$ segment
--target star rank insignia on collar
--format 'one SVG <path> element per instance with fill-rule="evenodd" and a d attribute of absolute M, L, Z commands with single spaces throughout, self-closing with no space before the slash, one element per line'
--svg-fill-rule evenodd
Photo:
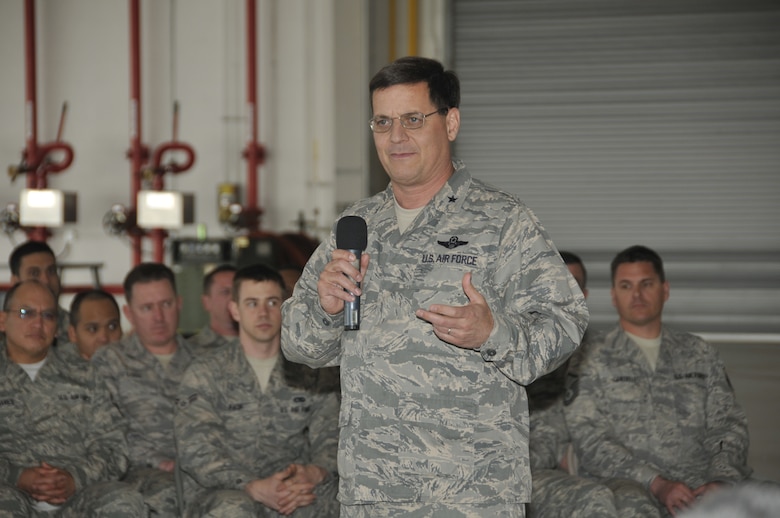
<path fill-rule="evenodd" d="M 448 196 L 448 203 L 454 203 L 457 199 L 457 197 L 456 197 L 452 195 Z"/>

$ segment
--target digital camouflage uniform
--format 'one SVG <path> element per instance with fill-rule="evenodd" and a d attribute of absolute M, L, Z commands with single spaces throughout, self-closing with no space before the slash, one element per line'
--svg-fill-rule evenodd
<path fill-rule="evenodd" d="M 226 337 L 215 332 L 208 326 L 204 326 L 199 332 L 188 338 L 188 342 L 197 350 L 200 355 L 212 349 L 228 344 L 233 337 Z"/>
<path fill-rule="evenodd" d="M 127 436 L 130 453 L 130 470 L 125 480 L 135 485 L 158 516 L 174 516 L 178 510 L 174 474 L 157 469 L 162 461 L 176 459 L 176 452 L 173 429 L 173 413 L 179 384 L 194 355 L 193 349 L 180 335 L 176 337 L 178 348 L 167 369 L 139 341 L 137 335 L 133 335 L 98 349 L 92 359 L 100 374 L 105 378 L 113 400 L 128 422 Z"/>
<path fill-rule="evenodd" d="M 76 344 L 72 342 L 67 342 L 62 344 L 57 347 L 57 352 L 64 360 L 74 362 L 78 364 L 83 362 L 84 368 L 89 364 L 88 360 L 84 359 L 81 355 Z"/>
<path fill-rule="evenodd" d="M 224 347 L 194 361 L 181 382 L 175 419 L 180 465 L 185 474 L 185 499 L 191 516 L 236 516 L 281 516 L 261 504 L 253 502 L 243 489 L 248 482 L 266 477 L 283 470 L 292 463 L 319 465 L 332 474 L 316 488 L 317 499 L 313 505 L 298 509 L 292 516 L 325 518 L 338 515 L 336 461 L 338 437 L 338 376 L 334 369 L 314 369 L 286 361 L 280 354 L 264 393 L 239 341 L 235 339 Z"/>
<path fill-rule="evenodd" d="M 461 513 L 472 504 L 492 504 L 516 509 L 519 517 L 532 492 L 528 456 L 528 410 L 524 386 L 560 364 L 576 347 L 587 324 L 587 310 L 580 291 L 536 217 L 518 199 L 472 178 L 461 161 L 455 161 L 456 172 L 401 235 L 398 228 L 391 185 L 382 193 L 353 205 L 345 214 L 358 215 L 367 220 L 370 263 L 363 284 L 361 330 L 344 332 L 343 315 L 327 315 L 318 303 L 317 282 L 335 247 L 335 235 L 319 247 L 308 263 L 291 299 L 283 305 L 283 351 L 288 358 L 314 366 L 341 365 L 342 398 L 340 417 L 339 474 L 342 509 L 381 502 L 392 504 L 430 504 Z M 437 339 L 429 323 L 415 317 L 415 310 L 437 304 L 468 305 L 462 286 L 463 275 L 473 272 L 473 285 L 486 299 L 496 324 L 481 350 L 462 349 Z"/>
<path fill-rule="evenodd" d="M 68 328 L 70 324 L 70 319 L 69 312 L 61 307 L 58 307 L 58 313 L 57 311 L 58 320 L 55 345 L 61 345 L 65 344 L 69 342 Z"/>
<path fill-rule="evenodd" d="M 613 496 L 610 490 L 601 484 L 578 477 L 560 468 L 560 463 L 566 454 L 570 439 L 563 412 L 561 399 L 562 395 L 534 408 L 532 393 L 536 384 L 548 381 L 541 378 L 528 387 L 530 403 L 530 442 L 529 447 L 532 478 L 532 496 L 528 511 L 529 518 L 617 518 L 623 516 L 618 513 Z"/>
<path fill-rule="evenodd" d="M 528 514 L 529 518 L 594 518 L 611 517 L 620 518 L 632 516 L 647 518 L 660 517 L 660 513 L 652 501 L 648 500 L 646 492 L 638 485 L 622 481 L 615 481 L 609 485 L 593 480 L 570 474 L 558 466 L 566 444 L 570 441 L 564 417 L 562 400 L 558 399 L 551 406 L 531 412 L 530 453 L 533 490 Z"/>
<path fill-rule="evenodd" d="M 34 382 L 21 367 L 8 359 L 3 345 L 0 349 L 0 516 L 103 516 L 126 517 L 146 516 L 142 497 L 128 485 L 118 481 L 128 468 L 128 452 L 121 415 L 112 404 L 107 390 L 86 361 L 72 358 L 51 349 Z M 33 506 L 35 501 L 15 487 L 24 469 L 39 466 L 42 462 L 67 471 L 75 482 L 76 492 L 58 511 L 51 513 L 37 511 Z"/>
<path fill-rule="evenodd" d="M 639 347 L 618 327 L 608 334 L 602 343 L 596 344 L 581 365 L 578 377 L 573 378 L 565 399 L 566 418 L 580 461 L 580 469 L 583 474 L 598 479 L 628 479 L 648 490 L 655 476 L 682 482 L 693 488 L 712 481 L 735 482 L 743 480 L 752 472 L 747 466 L 748 436 L 746 416 L 737 403 L 723 364 L 715 349 L 698 337 L 663 327 L 662 343 L 654 372 Z M 662 505 L 653 498 L 661 513 L 667 513 Z"/>
<path fill-rule="evenodd" d="M 583 478 L 577 475 L 576 457 L 571 454 L 571 440 L 563 409 L 563 399 L 567 377 L 576 377 L 579 365 L 593 343 L 603 338 L 602 334 L 588 329 L 581 345 L 563 366 L 535 381 L 527 387 L 530 413 L 530 455 L 532 478 L 532 496 L 528 514 L 530 518 L 591 518 L 635 516 L 649 518 L 660 516 L 654 504 L 648 501 L 642 489 L 630 484 L 621 484 L 611 488 L 596 481 Z M 559 465 L 565 457 L 569 463 L 568 471 L 564 471 Z"/>

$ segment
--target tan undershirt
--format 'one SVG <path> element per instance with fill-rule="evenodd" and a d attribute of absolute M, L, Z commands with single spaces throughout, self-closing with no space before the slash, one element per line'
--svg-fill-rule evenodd
<path fill-rule="evenodd" d="M 172 354 L 154 354 L 155 358 L 157 358 L 165 369 L 167 370 L 170 363 L 175 353 L 170 353 Z"/>
<path fill-rule="evenodd" d="M 38 362 L 30 364 L 17 364 L 25 371 L 32 381 L 35 381 L 38 373 L 47 360 L 48 356 L 42 360 Z"/>
<path fill-rule="evenodd" d="M 400 206 L 396 200 L 394 199 L 395 212 L 400 233 L 403 234 L 408 227 L 420 212 L 423 210 L 424 206 L 413 209 L 406 209 Z"/>
<path fill-rule="evenodd" d="M 247 359 L 256 376 L 261 387 L 262 392 L 265 392 L 269 383 L 272 372 L 278 359 L 279 355 L 278 354 L 269 358 L 259 358 L 247 357 Z"/>
<path fill-rule="evenodd" d="M 656 369 L 657 360 L 659 355 L 662 338 L 660 334 L 657 338 L 648 339 L 640 337 L 627 332 L 626 334 L 639 348 L 643 353 L 651 366 L 652 370 Z"/>

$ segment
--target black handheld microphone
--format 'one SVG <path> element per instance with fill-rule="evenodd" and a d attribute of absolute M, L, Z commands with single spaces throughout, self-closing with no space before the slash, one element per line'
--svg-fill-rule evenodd
<path fill-rule="evenodd" d="M 352 253 L 356 256 L 357 260 L 356 268 L 360 270 L 360 262 L 362 251 L 367 247 L 367 226 L 365 220 L 358 216 L 344 216 L 337 222 L 336 237 L 336 245 L 338 249 L 346 250 Z M 355 300 L 351 302 L 346 301 L 344 308 L 344 330 L 358 330 L 360 325 L 360 297 L 355 295 Z M 360 287 L 359 281 L 356 286 Z"/>

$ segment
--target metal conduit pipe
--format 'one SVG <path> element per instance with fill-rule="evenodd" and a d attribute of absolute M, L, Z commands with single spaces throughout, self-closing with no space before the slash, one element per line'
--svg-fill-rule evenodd
<path fill-rule="evenodd" d="M 152 190 L 164 190 L 164 174 L 169 173 L 178 174 L 191 168 L 195 161 L 195 152 L 192 146 L 178 141 L 178 103 L 174 103 L 173 130 L 173 137 L 171 141 L 160 144 L 154 151 L 149 169 L 144 167 L 150 156 L 149 148 L 142 143 L 141 132 L 141 83 L 140 0 L 130 0 L 130 63 L 131 67 L 130 80 L 130 114 L 131 118 L 130 147 L 127 154 L 131 161 L 131 213 L 137 215 L 137 196 L 142 187 L 142 181 L 145 171 L 152 174 Z M 160 263 L 164 262 L 164 241 L 168 234 L 163 229 L 155 228 L 147 232 L 153 244 L 153 260 Z M 130 232 L 134 267 L 142 261 L 142 239 L 146 233 L 135 226 Z M 182 151 L 187 157 L 185 163 L 178 163 L 173 160 L 164 163 L 164 155 Z"/>
<path fill-rule="evenodd" d="M 171 141 L 160 144 L 155 150 L 153 154 L 151 169 L 153 176 L 153 190 L 160 191 L 164 189 L 164 174 L 169 173 L 178 174 L 191 168 L 195 161 L 195 152 L 192 146 L 178 141 L 178 102 L 174 103 L 173 126 L 173 137 Z M 153 244 L 155 262 L 164 262 L 164 241 L 168 234 L 163 229 L 152 229 L 150 234 Z M 187 157 L 186 161 L 182 164 L 178 163 L 173 160 L 163 163 L 163 157 L 168 153 L 174 153 L 177 152 L 183 152 Z"/>
<path fill-rule="evenodd" d="M 249 120 L 248 140 L 242 155 L 247 160 L 246 203 L 243 211 L 250 235 L 260 230 L 260 217 L 263 212 L 258 203 L 258 169 L 265 161 L 265 148 L 259 143 L 257 93 L 257 42 L 256 19 L 256 0 L 246 0 L 246 40 L 247 78 L 247 108 Z"/>
<path fill-rule="evenodd" d="M 141 109 L 140 52 L 140 0 L 129 0 L 130 80 L 130 98 L 129 102 L 130 120 L 130 147 L 126 154 L 131 163 L 131 171 L 130 212 L 133 218 L 137 215 L 137 194 L 141 189 L 142 167 L 149 157 L 149 148 L 142 143 Z M 138 265 L 142 259 L 142 240 L 144 233 L 141 229 L 134 227 L 128 232 L 131 243 L 132 266 Z"/>
<path fill-rule="evenodd" d="M 26 184 L 29 189 L 44 189 L 48 186 L 47 177 L 48 173 L 59 173 L 70 166 L 74 157 L 73 148 L 68 144 L 60 141 L 61 137 L 67 105 L 63 105 L 58 132 L 57 141 L 39 145 L 37 135 L 37 78 L 35 4 L 35 0 L 25 0 L 25 91 L 26 95 L 25 104 L 25 138 L 26 142 L 22 165 L 18 168 L 18 172 L 27 173 Z M 32 227 L 25 230 L 28 240 L 46 241 L 50 234 L 46 227 Z M 49 156 L 57 151 L 65 156 L 59 161 L 55 161 Z"/>

